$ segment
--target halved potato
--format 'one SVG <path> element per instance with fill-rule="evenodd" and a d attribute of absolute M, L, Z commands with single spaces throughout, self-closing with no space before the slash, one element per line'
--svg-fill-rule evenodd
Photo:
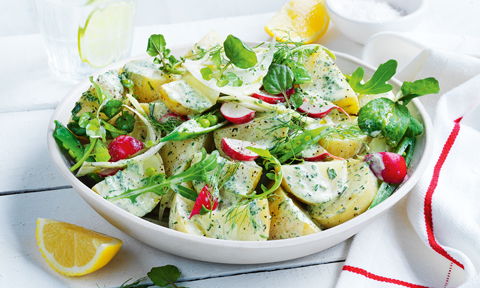
<path fill-rule="evenodd" d="M 175 194 L 175 198 L 171 210 L 169 222 L 169 227 L 178 231 L 211 238 L 230 240 L 251 241 L 265 241 L 268 239 L 270 227 L 270 219 L 268 203 L 268 199 L 253 200 L 244 205 L 235 206 L 231 206 L 224 209 L 218 209 L 203 215 L 198 214 L 188 219 L 194 204 L 194 202 L 185 198 L 178 194 Z"/>
<path fill-rule="evenodd" d="M 366 141 L 368 141 L 368 135 L 362 135 L 358 138 L 344 138 L 340 135 L 332 134 L 328 139 L 322 138 L 318 143 L 327 150 L 327 151 L 335 156 L 340 157 L 346 159 L 351 158 L 356 155 L 360 153 L 364 150 Z"/>
<path fill-rule="evenodd" d="M 278 114 L 274 112 L 264 114 L 258 113 L 256 118 L 248 123 L 231 125 L 215 130 L 213 134 L 214 138 L 215 146 L 222 157 L 226 156 L 221 147 L 221 142 L 223 138 L 229 138 L 253 142 L 257 143 L 260 146 L 271 147 L 275 144 L 276 140 L 280 139 L 286 136 L 288 132 L 288 128 L 284 127 L 272 130 L 272 128 L 282 125 L 290 121 L 291 117 L 289 114 Z"/>
<path fill-rule="evenodd" d="M 315 102 L 315 97 L 319 97 L 323 99 L 331 102 L 337 105 L 343 109 L 349 114 L 357 114 L 360 108 L 357 96 L 347 82 L 343 73 L 339 70 L 334 61 L 323 49 L 319 49 L 316 53 L 311 54 L 305 65 L 306 68 L 310 73 L 312 77 L 312 83 L 304 84 L 299 85 L 301 88 L 310 95 L 311 101 Z"/>
<path fill-rule="evenodd" d="M 115 175 L 107 177 L 102 181 L 93 186 L 92 190 L 104 198 L 109 197 L 116 196 L 130 189 L 140 188 L 143 184 L 141 180 L 146 177 L 146 170 L 151 167 L 155 169 L 157 173 L 164 173 L 164 168 L 162 158 L 157 154 L 140 162 L 128 165 L 124 170 L 118 171 Z M 112 203 L 136 216 L 141 217 L 152 211 L 159 202 L 161 197 L 152 192 L 147 192 L 137 197 L 134 202 L 127 198 L 116 200 L 111 200 Z"/>
<path fill-rule="evenodd" d="M 138 101 L 142 103 L 148 103 L 160 99 L 160 93 L 159 88 L 164 84 L 180 79 L 180 75 L 172 74 L 166 74 L 159 69 L 160 65 L 153 63 L 153 58 L 132 61 L 125 64 L 123 71 L 127 73 L 129 79 L 134 82 L 133 94 L 138 96 Z"/>
<path fill-rule="evenodd" d="M 320 232 L 321 230 L 307 215 L 303 208 L 287 195 L 281 186 L 269 197 L 269 207 L 271 218 L 269 240 L 293 238 Z"/>
<path fill-rule="evenodd" d="M 310 215 L 320 224 L 327 228 L 333 227 L 349 220 L 367 210 L 378 190 L 378 183 L 377 179 L 369 167 L 368 164 L 359 160 L 351 159 L 347 161 L 348 163 L 348 187 L 345 192 L 330 201 L 320 205 L 310 205 L 308 208 Z"/>
<path fill-rule="evenodd" d="M 212 171 L 208 172 L 209 178 L 216 174 L 220 177 L 226 177 L 232 175 L 225 183 L 220 190 L 219 208 L 227 207 L 236 204 L 245 198 L 239 195 L 247 195 L 252 193 L 255 189 L 262 175 L 262 168 L 252 161 L 250 162 L 234 162 L 221 157 L 222 156 L 217 156 L 217 167 Z M 206 183 L 202 181 L 191 181 L 197 193 L 199 193 L 205 185 Z M 201 153 L 196 153 L 192 161 L 192 165 L 201 160 Z"/>
<path fill-rule="evenodd" d="M 347 165 L 346 161 L 341 161 L 337 160 L 328 162 L 305 162 L 301 164 L 289 165 L 282 165 L 283 176 L 282 187 L 289 193 L 293 195 L 299 200 L 308 204 L 321 204 L 334 198 L 343 192 L 346 187 L 347 177 Z"/>

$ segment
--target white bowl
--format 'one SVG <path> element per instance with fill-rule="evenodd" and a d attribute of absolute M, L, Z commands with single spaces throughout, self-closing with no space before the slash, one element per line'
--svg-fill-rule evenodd
<path fill-rule="evenodd" d="M 430 159 L 433 144 L 432 137 L 432 124 L 425 110 L 418 100 L 414 99 L 409 105 L 413 115 L 424 124 L 425 132 L 418 140 L 412 163 L 412 169 L 410 177 L 394 194 L 373 209 L 366 212 L 343 224 L 318 233 L 297 238 L 261 242 L 221 240 L 191 235 L 166 228 L 130 214 L 99 196 L 80 181 L 70 172 L 68 163 L 53 138 L 54 120 L 58 120 L 64 124 L 68 122 L 73 107 L 83 91 L 87 90 L 90 85 L 89 81 L 85 80 L 68 93 L 55 110 L 50 121 L 47 134 L 49 151 L 54 162 L 62 174 L 85 201 L 106 220 L 125 233 L 151 246 L 170 253 L 192 259 L 210 262 L 234 264 L 256 264 L 290 260 L 318 252 L 340 243 L 358 232 L 390 208 L 408 193 L 421 177 Z M 350 74 L 360 66 L 365 68 L 366 77 L 373 75 L 374 68 L 356 58 L 340 53 L 335 53 L 337 57 L 337 64 L 344 73 Z M 94 77 L 108 70 L 121 68 L 125 63 L 134 59 L 149 58 L 147 54 L 117 62 L 95 73 Z M 184 55 L 192 45 L 171 48 L 173 55 Z M 401 84 L 398 80 L 393 79 L 388 82 L 394 86 L 394 93 L 398 92 Z M 259 43 L 250 43 L 253 47 Z"/>
<path fill-rule="evenodd" d="M 328 15 L 340 32 L 350 39 L 358 43 L 363 44 L 372 36 L 378 33 L 387 31 L 406 32 L 414 30 L 420 23 L 427 6 L 427 0 L 376 0 L 379 2 L 386 2 L 405 11 L 408 14 L 403 17 L 381 22 L 372 22 L 362 21 L 350 18 L 338 10 L 338 6 L 334 3 L 338 0 L 325 0 Z"/>

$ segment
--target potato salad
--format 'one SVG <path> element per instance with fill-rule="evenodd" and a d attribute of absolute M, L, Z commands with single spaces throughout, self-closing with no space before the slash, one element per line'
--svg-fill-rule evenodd
<path fill-rule="evenodd" d="M 90 79 L 91 87 L 83 93 L 72 109 L 69 123 L 55 122 L 54 138 L 71 164 L 70 171 L 105 200 L 134 215 L 181 232 L 204 237 L 229 240 L 260 241 L 286 239 L 316 233 L 344 223 L 382 202 L 406 179 L 417 136 L 424 132 L 422 123 L 412 116 L 406 106 L 414 97 L 438 92 L 438 84 L 433 77 L 405 83 L 395 95 L 389 82 L 396 71 L 397 61 L 391 60 L 380 65 L 373 76 L 364 79 L 364 69 L 360 67 L 350 75 L 344 75 L 336 65 L 334 54 L 322 45 L 290 41 L 262 43 L 253 48 L 232 34 L 223 39 L 213 30 L 194 45 L 185 55 L 173 55 L 162 35 L 156 34 L 149 38 L 147 47 L 148 59 L 130 61 L 118 70 L 112 70 Z"/>

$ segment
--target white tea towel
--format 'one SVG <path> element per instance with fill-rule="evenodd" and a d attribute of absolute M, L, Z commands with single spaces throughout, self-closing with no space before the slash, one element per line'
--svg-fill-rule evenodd
<path fill-rule="evenodd" d="M 384 52 L 389 46 L 391 58 L 400 57 L 403 69 L 395 76 L 405 82 L 434 76 L 440 83 L 440 94 L 419 97 L 433 122 L 434 144 L 433 156 L 424 175 L 408 196 L 375 222 L 355 236 L 344 267 L 336 287 L 480 287 L 480 102 L 480 47 L 478 39 L 453 36 L 431 36 L 428 41 L 418 41 L 423 38 L 406 34 L 384 33 L 371 37 L 364 49 L 364 59 L 374 65 L 386 61 Z M 411 61 L 406 65 L 409 56 Z"/>

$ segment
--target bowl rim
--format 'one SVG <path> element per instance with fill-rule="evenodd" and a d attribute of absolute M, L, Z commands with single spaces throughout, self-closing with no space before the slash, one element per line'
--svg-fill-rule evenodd
<path fill-rule="evenodd" d="M 283 239 L 268 241 L 240 241 L 215 239 L 188 234 L 165 227 L 136 216 L 107 201 L 88 187 L 71 173 L 63 156 L 53 137 L 53 131 L 55 127 L 54 120 L 58 120 L 59 116 L 64 113 L 65 108 L 69 111 L 71 107 L 66 107 L 72 99 L 78 100 L 79 95 L 89 87 L 90 81 L 86 79 L 73 88 L 61 101 L 53 113 L 48 124 L 47 141 L 49 153 L 57 168 L 82 198 L 91 206 L 90 201 L 96 202 L 116 219 L 129 222 L 143 228 L 158 230 L 170 238 L 175 238 L 202 244 L 215 248 L 223 249 L 227 248 L 234 249 L 275 249 L 307 244 L 334 237 L 348 232 L 364 223 L 368 223 L 374 218 L 385 212 L 406 195 L 418 181 L 425 171 L 433 152 L 433 129 L 431 121 L 425 109 L 417 98 L 412 100 L 425 125 L 424 135 L 425 139 L 424 152 L 409 179 L 388 198 L 373 209 L 367 211 L 340 225 L 316 233 L 295 238 Z M 151 58 L 146 52 L 117 62 L 99 70 L 92 75 L 95 77 L 109 70 L 118 69 L 128 62 L 134 60 Z M 359 59 L 344 53 L 332 51 L 335 55 L 365 68 L 366 76 L 370 70 L 375 72 L 375 68 Z M 191 48 L 192 44 L 170 47 L 172 52 L 182 49 L 186 51 Z M 200 257 L 188 257 L 193 259 L 219 263 L 236 263 L 227 259 L 228 262 L 206 260 Z M 400 87 L 402 82 L 392 77 L 391 82 Z M 262 42 L 245 41 L 249 45 L 257 45 Z M 262 262 L 252 262 L 248 264 L 272 262 L 267 259 Z M 173 251 L 166 251 L 166 252 L 183 256 Z M 284 260 L 290 260 L 301 256 L 293 257 Z M 318 250 L 303 256 L 321 251 Z M 121 231 L 135 237 L 117 227 Z M 340 243 L 347 238 L 330 246 Z M 356 234 L 358 231 L 351 234 Z"/>
<path fill-rule="evenodd" d="M 338 17 L 343 19 L 343 20 L 351 22 L 356 24 L 375 25 L 393 24 L 403 22 L 404 22 L 422 15 L 428 4 L 428 0 L 420 0 L 421 2 L 420 6 L 413 12 L 399 18 L 379 22 L 371 21 L 367 21 L 350 18 L 345 16 L 334 7 L 335 6 L 330 3 L 336 0 L 325 0 L 325 4 L 328 10 L 332 12 Z M 387 3 L 387 0 L 383 1 Z"/>

